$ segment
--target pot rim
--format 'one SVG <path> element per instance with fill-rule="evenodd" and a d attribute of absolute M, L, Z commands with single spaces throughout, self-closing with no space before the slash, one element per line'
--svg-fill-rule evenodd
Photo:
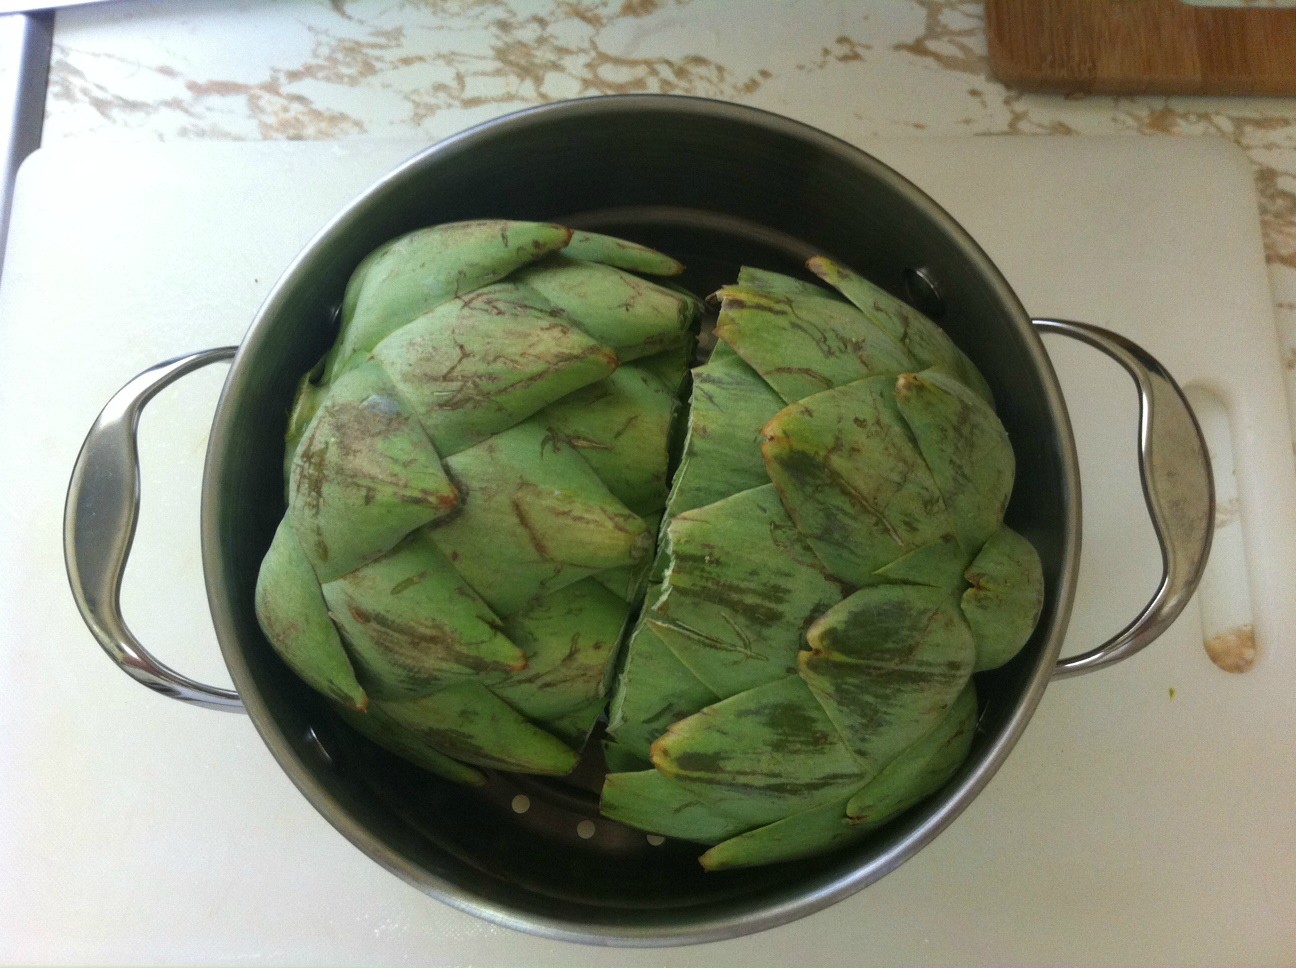
<path fill-rule="evenodd" d="M 773 928 L 833 905 L 888 874 L 926 846 L 966 808 L 992 778 L 1022 734 L 1039 703 L 1059 657 L 1072 607 L 1080 554 L 1081 516 L 1079 468 L 1069 417 L 1055 372 L 1026 310 L 986 253 L 948 212 L 892 168 L 856 146 L 802 122 L 746 105 L 688 96 L 647 94 L 598 96 L 531 107 L 477 124 L 423 149 L 372 184 L 317 232 L 283 273 L 256 314 L 236 354 L 217 403 L 204 467 L 201 518 L 202 557 L 209 603 L 222 652 L 234 684 L 254 724 L 276 761 L 315 809 L 347 839 L 387 870 L 446 904 L 496 924 L 545 938 L 596 945 L 654 947 L 724 940 Z M 864 177 L 882 182 L 946 231 L 1010 317 L 1036 370 L 1056 439 L 1063 481 L 1066 520 L 1060 523 L 1060 565 L 1050 626 L 1018 702 L 997 735 L 917 821 L 902 825 L 870 859 L 843 870 L 835 867 L 776 896 L 775 900 L 721 905 L 720 913 L 672 912 L 672 918 L 632 924 L 612 912 L 606 921 L 584 921 L 526 912 L 471 894 L 452 882 L 433 875 L 391 849 L 346 810 L 302 764 L 294 748 L 277 728 L 240 648 L 228 591 L 235 576 L 226 573 L 220 547 L 220 506 L 214 481 L 221 477 L 226 455 L 237 448 L 230 420 L 251 368 L 248 361 L 264 350 L 277 315 L 328 244 L 351 231 L 385 197 L 429 165 L 472 149 L 484 137 L 546 124 L 554 117 L 577 117 L 591 124 L 608 115 L 629 112 L 683 113 L 696 118 L 722 119 L 762 128 L 803 143 L 847 163 Z"/>

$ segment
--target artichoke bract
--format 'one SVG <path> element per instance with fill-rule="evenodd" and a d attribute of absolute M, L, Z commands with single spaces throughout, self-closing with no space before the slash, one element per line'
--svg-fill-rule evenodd
<path fill-rule="evenodd" d="M 863 836 L 947 783 L 969 752 L 978 710 L 973 675 L 1009 662 L 1032 634 L 1043 604 L 1043 579 L 1036 549 L 1003 523 L 1014 482 L 1014 455 L 982 374 L 935 323 L 841 265 L 819 257 L 808 268 L 831 287 L 749 267 L 717 294 L 716 348 L 686 384 L 702 302 L 668 281 L 683 269 L 674 259 L 630 242 L 549 224 L 487 221 L 435 226 L 387 243 L 358 265 L 344 294 L 338 339 L 300 386 L 288 420 L 285 459 L 287 508 L 260 570 L 255 605 L 266 637 L 288 665 L 364 736 L 423 767 L 462 784 L 486 783 L 485 769 L 564 776 L 590 748 L 593 729 L 605 713 L 603 815 L 646 831 L 702 844 L 708 870 L 821 854 Z"/>
<path fill-rule="evenodd" d="M 1014 481 L 1014 454 L 981 374 L 939 327 L 905 304 L 829 259 L 815 258 L 808 267 L 837 290 L 751 268 L 721 291 L 716 350 L 693 374 L 687 437 L 671 492 L 647 601 L 630 639 L 611 708 L 603 813 L 654 833 L 711 844 L 700 860 L 710 870 L 816 855 L 858 839 L 942 786 L 968 755 L 977 715 L 973 673 L 1005 664 L 1030 638 L 1043 604 L 1040 558 L 1028 541 L 1002 524 Z"/>
<path fill-rule="evenodd" d="M 286 445 L 287 510 L 261 567 L 256 590 L 257 616 L 272 646 L 301 678 L 336 704 L 348 722 L 372 740 L 434 772 L 470 785 L 485 782 L 481 767 L 542 774 L 569 773 L 602 710 L 622 633 L 640 599 L 667 490 L 669 437 L 689 356 L 698 300 L 648 277 L 676 275 L 681 264 L 643 246 L 549 224 L 484 221 L 449 224 L 415 232 L 382 246 L 358 266 L 345 290 L 339 338 L 317 368 L 302 380 L 290 415 Z"/>

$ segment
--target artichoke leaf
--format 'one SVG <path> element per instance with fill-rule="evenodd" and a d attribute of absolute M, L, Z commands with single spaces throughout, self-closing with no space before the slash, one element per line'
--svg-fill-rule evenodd
<path fill-rule="evenodd" d="M 967 757 L 975 731 L 977 708 L 975 684 L 970 679 L 946 714 L 933 729 L 912 744 L 851 798 L 846 808 L 847 820 L 860 829 L 871 830 L 924 799 L 944 785 Z"/>
<path fill-rule="evenodd" d="M 606 706 L 605 697 L 601 696 L 537 722 L 548 732 L 559 738 L 576 750 L 582 749 L 588 740 L 595 726 L 604 712 Z"/>
<path fill-rule="evenodd" d="M 656 376 L 634 364 L 623 365 L 607 378 L 573 392 L 543 411 L 545 422 L 583 456 L 611 493 L 628 508 L 641 516 L 660 511 L 667 485 L 666 477 L 672 421 L 677 406 L 675 398 Z"/>
<path fill-rule="evenodd" d="M 960 605 L 977 645 L 976 672 L 999 667 L 1016 655 L 1034 631 L 1043 607 L 1044 587 L 1040 558 L 1034 546 L 1023 537 L 1005 526 L 991 536 L 967 569 L 966 577 L 971 586 L 964 592 Z"/>
<path fill-rule="evenodd" d="M 888 583 L 917 584 L 943 589 L 952 594 L 961 591 L 966 585 L 964 574 L 969 556 L 964 552 L 953 534 L 947 534 L 928 544 L 921 546 L 875 572 L 867 584 Z"/>
<path fill-rule="evenodd" d="M 420 242 L 425 245 L 427 241 L 416 238 L 417 232 L 388 241 L 379 246 L 363 258 L 349 277 L 339 309 L 338 320 L 343 325 L 354 319 L 356 309 L 362 295 L 366 290 L 366 280 L 370 269 L 377 265 L 386 261 L 392 249 L 402 245 L 409 253 L 418 248 Z M 326 363 L 333 354 L 329 354 L 321 363 Z M 321 372 L 328 367 L 320 366 Z"/>
<path fill-rule="evenodd" d="M 606 589 L 628 603 L 640 602 L 644 576 L 642 567 L 622 566 L 622 567 L 605 569 L 595 573 L 593 578 Z M 652 519 L 647 519 L 647 529 L 650 533 L 656 530 L 651 524 Z"/>
<path fill-rule="evenodd" d="M 485 682 L 528 667 L 525 652 L 504 634 L 501 621 L 471 589 L 426 535 L 418 532 L 390 553 L 322 587 L 332 620 L 344 634 L 347 650 L 370 694 L 380 698 L 416 697 L 469 677 L 482 676 Z"/>
<path fill-rule="evenodd" d="M 753 267 L 742 266 L 738 274 L 737 287 L 743 290 L 749 290 L 773 296 L 791 299 L 802 298 L 818 298 L 833 297 L 833 293 L 817 283 L 800 279 L 780 273 Z"/>
<path fill-rule="evenodd" d="M 810 649 L 799 656 L 800 673 L 860 764 L 862 778 L 874 776 L 906 747 L 933 728 L 945 714 L 971 676 L 977 650 L 970 631 L 948 590 L 912 585 L 883 585 L 863 588 L 823 614 L 806 633 Z"/>
<path fill-rule="evenodd" d="M 855 586 L 867 583 L 871 574 L 898 558 L 947 534 L 953 525 L 941 493 L 894 402 L 895 377 L 875 377 L 820 393 L 785 408 L 765 427 L 762 451 L 767 470 L 791 519 L 830 572 Z"/>
<path fill-rule="evenodd" d="M 548 561 L 566 563 L 585 569 L 617 568 L 645 559 L 651 548 L 651 533 L 647 522 L 614 500 L 600 501 L 596 495 L 580 501 L 584 495 L 575 495 L 528 481 L 521 481 L 512 495 L 512 503 L 516 518 L 526 530 L 534 550 Z"/>
<path fill-rule="evenodd" d="M 327 607 L 313 569 L 293 528 L 286 520 L 280 523 L 259 572 L 255 590 L 255 609 L 260 626 L 274 650 L 297 675 L 315 690 L 344 706 L 358 710 L 366 709 L 370 700 L 359 682 L 336 629 L 329 619 Z"/>
<path fill-rule="evenodd" d="M 993 406 L 992 393 L 982 374 L 966 355 L 939 326 L 922 313 L 843 265 L 825 257 L 815 257 L 808 261 L 807 268 L 837 290 L 864 313 L 870 322 L 902 345 L 916 364 L 915 369 L 934 368 L 946 373 L 968 387 L 978 396 Z"/>
<path fill-rule="evenodd" d="M 652 625 L 640 622 L 635 628 L 627 645 L 626 656 L 609 712 L 609 733 L 620 747 L 648 764 L 651 743 L 676 721 L 689 715 L 698 709 L 716 702 L 720 697 L 705 686 L 668 648 Z"/>
<path fill-rule="evenodd" d="M 719 870 L 800 859 L 834 851 L 863 838 L 890 819 L 924 799 L 943 785 L 966 757 L 973 734 L 976 712 L 975 689 L 970 682 L 948 713 L 935 728 L 908 748 L 864 787 L 848 798 L 797 812 L 775 822 L 718 843 L 698 859 L 706 870 Z"/>
<path fill-rule="evenodd" d="M 608 377 L 618 365 L 617 357 L 525 288 L 509 280 L 453 299 L 400 328 L 376 347 L 372 357 L 381 364 L 444 458 L 513 426 L 575 390 Z"/>
<path fill-rule="evenodd" d="M 480 769 L 454 759 L 441 752 L 425 740 L 400 726 L 376 707 L 368 713 L 358 713 L 343 709 L 338 712 L 346 723 L 376 744 L 426 770 L 451 781 L 468 786 L 478 787 L 486 784 L 486 778 Z"/>
<path fill-rule="evenodd" d="M 530 722 L 480 682 L 471 681 L 454 685 L 425 697 L 403 700 L 372 700 L 370 711 L 411 735 L 411 742 L 425 743 L 441 753 L 477 766 L 549 775 L 565 775 L 575 768 L 579 755 L 559 739 Z"/>
<path fill-rule="evenodd" d="M 711 840 L 715 845 L 701 855 L 698 860 L 706 870 L 711 871 L 754 866 L 815 856 L 843 847 L 866 836 L 869 831 L 850 825 L 845 817 L 847 799 L 839 798 L 828 803 L 792 813 L 774 822 L 723 840 Z"/>
<path fill-rule="evenodd" d="M 505 625 L 510 638 L 526 656 L 526 668 L 491 688 L 493 692 L 529 719 L 547 727 L 560 722 L 564 728 L 552 730 L 565 738 L 579 733 L 575 741 L 578 746 L 600 713 L 609 668 L 613 663 L 629 610 L 627 604 L 590 578 L 565 587 L 533 602 L 528 608 L 510 617 Z"/>
<path fill-rule="evenodd" d="M 792 298 L 730 285 L 718 291 L 722 301 L 716 328 L 719 338 L 730 345 L 787 403 L 871 376 L 898 374 L 914 368 L 914 360 L 886 333 L 871 325 L 856 308 L 826 292 Z"/>
<path fill-rule="evenodd" d="M 679 659 L 718 696 L 728 696 L 794 673 L 804 631 L 813 618 L 841 598 L 841 587 L 824 574 L 814 554 L 791 523 L 773 486 L 767 484 L 674 517 L 666 529 L 668 565 L 661 594 L 646 616 Z"/>
<path fill-rule="evenodd" d="M 740 693 L 705 708 L 672 725 L 651 747 L 651 761 L 658 771 L 676 781 L 713 809 L 750 826 L 768 824 L 792 812 L 839 798 L 859 788 L 862 778 L 860 764 L 846 747 L 839 732 L 803 680 L 794 675 Z"/>
<path fill-rule="evenodd" d="M 746 830 L 750 825 L 726 816 L 705 803 L 684 787 L 654 769 L 632 772 L 612 773 L 606 777 L 600 799 L 600 812 L 611 819 L 644 830 L 670 837 L 703 843 L 713 843 Z"/>
<path fill-rule="evenodd" d="M 597 342 L 613 349 L 619 358 L 626 361 L 658 353 L 685 342 L 698 307 L 696 301 L 676 291 L 609 265 L 569 258 L 566 253 L 552 256 L 541 263 L 519 272 L 510 280 L 537 293 Z"/>
<path fill-rule="evenodd" d="M 284 481 L 286 487 L 291 478 L 292 463 L 307 428 L 327 396 L 328 388 L 318 383 L 322 366 L 322 362 L 303 376 L 299 382 L 289 412 L 287 426 L 285 430 Z"/>
<path fill-rule="evenodd" d="M 503 618 L 508 618 L 528 602 L 602 570 L 630 566 L 646 561 L 651 552 L 652 536 L 645 521 L 616 500 L 577 452 L 536 418 L 517 425 L 447 459 L 446 468 L 468 497 L 456 514 L 437 523 L 428 533 L 472 588 Z"/>
<path fill-rule="evenodd" d="M 365 364 L 337 379 L 306 430 L 290 470 L 288 517 L 321 581 L 330 581 L 394 547 L 407 533 L 454 510 L 460 496 L 444 472 L 438 452 L 376 364 Z"/>
<path fill-rule="evenodd" d="M 635 365 L 654 375 L 672 395 L 678 395 L 682 389 L 689 370 L 695 343 L 691 333 L 689 338 L 669 349 L 636 360 Z"/>
<path fill-rule="evenodd" d="M 1015 473 L 1015 457 L 1006 431 L 991 407 L 962 384 L 941 373 L 929 370 L 918 374 L 903 374 L 896 383 L 896 405 L 904 418 L 952 516 L 958 538 L 968 554 L 974 554 L 999 527 L 1012 490 Z"/>
<path fill-rule="evenodd" d="M 684 265 L 675 259 L 652 248 L 623 239 L 583 230 L 575 230 L 563 254 L 571 257 L 603 264 L 627 271 L 657 276 L 676 276 L 684 271 Z"/>
<path fill-rule="evenodd" d="M 452 223 L 415 231 L 382 246 L 360 264 L 344 296 L 342 329 L 326 366 L 325 382 L 329 382 L 410 320 L 460 294 L 470 293 L 509 275 L 518 268 L 566 246 L 572 236 L 572 230 L 553 224 L 487 220 Z"/>
<path fill-rule="evenodd" d="M 642 604 L 646 599 L 645 590 L 650 582 L 650 570 L 654 564 L 654 558 L 646 558 L 631 565 L 607 569 L 598 572 L 593 576 L 604 587 L 636 608 Z M 662 514 L 658 512 L 643 517 L 646 532 L 655 537 L 659 535 L 661 528 Z"/>
<path fill-rule="evenodd" d="M 710 504 L 730 495 L 769 483 L 759 448 L 762 428 L 784 405 L 782 400 L 746 362 L 722 342 L 705 365 L 694 370 L 683 456 L 666 502 L 669 517 Z M 705 471 L 693 472 L 694 463 Z"/>

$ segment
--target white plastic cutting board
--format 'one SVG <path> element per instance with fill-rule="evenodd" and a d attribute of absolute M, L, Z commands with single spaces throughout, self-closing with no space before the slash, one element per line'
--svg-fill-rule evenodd
<path fill-rule="evenodd" d="M 890 141 L 869 146 L 945 204 L 987 248 L 1033 313 L 1085 319 L 1131 334 L 1187 383 L 1212 392 L 1228 413 L 1250 584 L 1225 576 L 1223 599 L 1254 616 L 1263 653 L 1249 673 L 1227 674 L 1207 660 L 1197 605 L 1146 652 L 1104 673 L 1052 684 L 1023 740 L 989 788 L 936 843 L 882 882 L 820 914 L 758 936 L 708 946 L 647 952 L 595 950 L 530 938 L 476 921 L 425 897 L 379 868 L 334 832 L 291 787 L 245 718 L 187 707 L 148 692 L 112 667 L 82 625 L 65 585 L 60 516 L 72 460 L 99 407 L 131 376 L 159 359 L 237 340 L 275 277 L 318 226 L 376 176 L 421 146 L 407 143 L 70 145 L 36 154 L 20 173 L 0 305 L 0 963 L 166 964 L 853 965 L 871 964 L 1290 965 L 1296 953 L 1296 474 L 1249 170 L 1241 155 L 1215 141 L 1130 139 L 1028 138 Z M 226 683 L 207 615 L 199 567 L 198 488 L 206 430 L 223 373 L 217 366 L 164 393 L 144 416 L 144 512 L 125 596 L 128 620 L 159 655 L 189 674 Z M 1135 614 L 1160 572 L 1133 462 L 1134 396 L 1126 376 L 1091 351 L 1050 340 L 1077 427 L 1086 491 L 1085 564 L 1067 651 L 1087 649 Z"/>

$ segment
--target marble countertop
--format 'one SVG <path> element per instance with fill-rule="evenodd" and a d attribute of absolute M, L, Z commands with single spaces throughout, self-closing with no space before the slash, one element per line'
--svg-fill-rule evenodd
<path fill-rule="evenodd" d="M 44 125 L 45 144 L 72 139 L 321 139 L 439 137 L 475 122 L 528 105 L 570 97 L 627 92 L 683 93 L 744 102 L 794 116 L 831 132 L 854 135 L 1058 135 L 1221 136 L 1238 145 L 1252 159 L 1284 364 L 1296 374 L 1296 98 L 1080 97 L 1020 92 L 998 84 L 989 71 L 982 3 L 977 0 L 822 0 L 763 4 L 741 0 L 184 0 L 123 0 L 60 11 L 57 17 Z"/>

